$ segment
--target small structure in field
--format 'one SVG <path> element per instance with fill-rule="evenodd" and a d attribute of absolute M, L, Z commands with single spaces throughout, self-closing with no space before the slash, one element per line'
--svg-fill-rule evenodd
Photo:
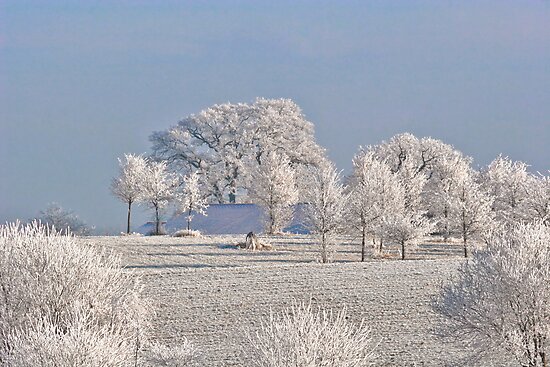
<path fill-rule="evenodd" d="M 237 246 L 241 248 L 252 250 L 272 250 L 273 248 L 271 244 L 260 241 L 260 240 L 252 231 L 247 234 L 247 235 L 244 243 L 238 243 Z"/>

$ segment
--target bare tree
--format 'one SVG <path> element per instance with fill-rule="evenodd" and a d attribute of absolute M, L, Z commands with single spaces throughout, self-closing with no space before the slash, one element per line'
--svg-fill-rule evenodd
<path fill-rule="evenodd" d="M 471 163 L 471 159 L 463 156 L 459 151 L 450 156 L 444 156 L 437 161 L 431 178 L 427 183 L 422 193 L 425 206 L 429 215 L 435 223 L 438 232 L 442 233 L 445 241 L 452 235 L 452 223 L 453 219 L 452 214 L 453 209 L 457 202 L 460 190 L 458 183 L 463 181 L 472 174 Z"/>
<path fill-rule="evenodd" d="M 146 173 L 143 180 L 143 200 L 149 207 L 155 211 L 155 235 L 161 234 L 160 224 L 161 218 L 161 211 L 175 198 L 175 191 L 179 183 L 176 177 L 167 170 L 167 166 L 165 162 L 150 161 L 147 166 Z"/>
<path fill-rule="evenodd" d="M 359 230 L 361 237 L 361 261 L 365 261 L 366 245 L 366 238 L 368 234 L 374 235 L 381 224 L 384 217 L 391 216 L 395 212 L 400 212 L 404 211 L 405 200 L 404 187 L 400 183 L 396 175 L 392 173 L 390 167 L 384 162 L 379 161 L 373 151 L 361 151 L 353 158 L 353 171 L 348 180 L 346 191 L 349 195 L 349 203 L 347 211 L 349 218 L 347 222 L 354 230 Z"/>
<path fill-rule="evenodd" d="M 344 220 L 345 210 L 347 204 L 348 196 L 343 193 L 343 186 L 340 181 L 340 175 L 331 163 L 327 163 L 318 167 L 312 167 L 310 174 L 310 183 L 307 195 L 307 204 L 305 208 L 305 216 L 309 227 L 313 233 L 319 236 L 320 246 L 321 261 L 326 264 L 330 259 L 329 253 L 336 240 L 336 235 L 340 233 L 345 226 Z"/>
<path fill-rule="evenodd" d="M 140 200 L 143 195 L 143 183 L 142 183 L 146 173 L 147 162 L 141 155 L 125 154 L 124 156 L 124 160 L 118 159 L 119 165 L 119 175 L 112 180 L 111 185 L 111 193 L 122 201 L 128 204 L 127 217 L 127 233 L 130 233 L 131 212 L 132 204 Z"/>
<path fill-rule="evenodd" d="M 497 220 L 506 225 L 512 226 L 521 221 L 529 221 L 530 219 L 527 209 L 527 205 L 528 193 L 527 189 L 529 180 L 529 175 L 527 171 L 527 164 L 520 161 L 513 161 L 507 157 L 499 156 L 492 162 L 482 174 L 482 180 L 485 190 L 494 197 L 493 208 Z"/>
<path fill-rule="evenodd" d="M 402 261 L 406 258 L 406 249 L 411 247 L 417 243 L 415 241 L 427 235 L 433 227 L 433 224 L 427 219 L 420 214 L 410 212 L 405 210 L 401 212 L 396 212 L 383 218 L 382 229 L 385 237 L 388 241 L 399 245 L 400 252 Z"/>
<path fill-rule="evenodd" d="M 191 222 L 193 218 L 192 212 L 195 212 L 206 216 L 206 210 L 208 207 L 207 199 L 202 195 L 200 184 L 200 177 L 197 171 L 183 177 L 183 189 L 181 193 L 177 195 L 178 206 L 177 213 L 186 213 L 187 221 L 187 230 L 191 231 Z"/>
<path fill-rule="evenodd" d="M 463 242 L 464 256 L 468 257 L 469 240 L 480 239 L 485 234 L 492 230 L 494 225 L 494 214 L 491 208 L 494 198 L 482 190 L 480 184 L 475 181 L 472 173 L 456 177 L 455 181 L 456 189 L 456 194 L 449 198 L 448 208 L 451 208 L 449 218 L 449 232 L 459 235 Z"/>
<path fill-rule="evenodd" d="M 62 232 L 65 234 L 71 233 L 77 235 L 86 236 L 92 233 L 93 228 L 91 228 L 72 211 L 70 210 L 66 210 L 57 203 L 50 203 L 45 209 L 40 211 L 38 217 L 35 219 L 50 227 Z"/>
<path fill-rule="evenodd" d="M 293 205 L 297 203 L 298 195 L 294 173 L 290 160 L 285 155 L 274 152 L 270 152 L 262 156 L 262 164 L 256 168 L 250 178 L 249 193 L 251 200 L 259 205 L 263 208 L 266 221 L 266 230 L 268 234 L 273 234 L 282 231 L 287 224 L 292 220 L 293 212 Z"/>
<path fill-rule="evenodd" d="M 520 224 L 508 229 L 494 233 L 487 240 L 487 249 L 473 253 L 472 259 L 463 264 L 456 278 L 442 289 L 441 295 L 433 307 L 446 319 L 442 326 L 441 333 L 452 341 L 462 343 L 475 350 L 477 358 L 497 361 L 503 357 L 508 360 L 515 359 L 520 367 L 543 367 L 548 365 L 550 349 L 550 228 L 538 222 L 531 224 Z"/>
<path fill-rule="evenodd" d="M 350 367 L 362 367 L 371 365 L 375 359 L 373 351 L 374 345 L 370 335 L 370 328 L 363 322 L 357 326 L 350 324 L 346 316 L 345 308 L 336 313 L 319 309 L 313 309 L 311 303 L 307 304 L 295 304 L 278 316 L 271 312 L 269 318 L 263 320 L 259 331 L 255 334 L 249 336 L 251 348 L 250 354 L 252 365 L 258 367 L 310 367 L 327 366 Z"/>

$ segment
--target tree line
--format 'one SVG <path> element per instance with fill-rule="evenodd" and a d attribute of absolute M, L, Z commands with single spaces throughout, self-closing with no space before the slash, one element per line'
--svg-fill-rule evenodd
<path fill-rule="evenodd" d="M 529 173 L 527 164 L 501 156 L 479 171 L 473 168 L 472 159 L 450 145 L 429 137 L 419 138 L 407 133 L 397 135 L 377 145 L 360 148 L 353 160 L 353 171 L 345 178 L 327 158 L 324 149 L 315 142 L 313 124 L 307 120 L 297 105 L 289 99 L 258 99 L 252 104 L 219 104 L 184 118 L 175 125 L 151 135 L 152 154 L 147 157 L 128 154 L 120 162 L 120 174 L 112 181 L 112 192 L 128 205 L 127 232 L 130 232 L 130 213 L 133 202 L 144 203 L 155 212 L 155 233 L 160 233 L 161 212 L 171 203 L 175 203 L 176 213 L 186 213 L 189 230 L 193 213 L 204 213 L 208 203 L 249 202 L 258 204 L 264 209 L 265 233 L 270 234 L 281 232 L 292 218 L 297 203 L 304 204 L 306 225 L 319 237 L 322 261 L 329 261 L 330 249 L 339 234 L 353 234 L 361 237 L 361 260 L 365 260 L 367 242 L 372 238 L 380 250 L 387 244 L 398 246 L 403 259 L 417 240 L 429 234 L 439 234 L 446 240 L 452 237 L 462 240 L 464 256 L 468 256 L 473 243 L 482 240 L 493 228 L 540 220 L 547 224 L 550 219 L 550 178 L 546 175 Z"/>

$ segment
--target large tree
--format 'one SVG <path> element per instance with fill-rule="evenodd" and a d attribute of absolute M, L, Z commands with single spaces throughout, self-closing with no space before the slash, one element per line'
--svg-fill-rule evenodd
<path fill-rule="evenodd" d="M 238 194 L 246 194 L 246 188 L 250 173 L 254 171 L 254 167 L 262 164 L 262 157 L 268 152 L 274 151 L 286 155 L 293 165 L 316 165 L 324 160 L 324 150 L 315 143 L 313 124 L 306 120 L 299 107 L 290 99 L 267 99 L 259 98 L 252 104 L 234 104 L 228 103 L 212 106 L 196 114 L 188 116 L 167 130 L 153 133 L 150 138 L 153 145 L 153 155 L 155 159 L 167 162 L 172 170 L 185 174 L 199 169 L 204 173 L 208 183 L 208 191 L 213 201 L 223 203 L 227 201 L 236 203 Z"/>

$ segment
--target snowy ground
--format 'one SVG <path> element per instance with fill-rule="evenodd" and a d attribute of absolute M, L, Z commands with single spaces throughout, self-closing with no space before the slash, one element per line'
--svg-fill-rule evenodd
<path fill-rule="evenodd" d="M 204 366 L 249 366 L 241 351 L 247 348 L 246 333 L 256 329 L 262 316 L 266 316 L 271 308 L 277 312 L 288 306 L 294 300 L 313 300 L 314 304 L 335 310 L 346 305 L 350 319 L 358 323 L 364 317 L 372 327 L 372 334 L 377 343 L 378 366 L 457 366 L 452 360 L 464 352 L 440 342 L 433 333 L 439 319 L 431 310 L 430 305 L 442 282 L 450 277 L 462 261 L 460 246 L 431 242 L 421 246 L 411 254 L 411 260 L 399 261 L 395 252 L 382 259 L 372 259 L 365 263 L 358 262 L 360 255 L 357 240 L 347 238 L 336 250 L 333 264 L 318 264 L 317 249 L 309 236 L 280 236 L 267 239 L 275 246 L 275 251 L 255 252 L 235 248 L 232 244 L 245 239 L 241 236 L 212 236 L 201 238 L 143 237 L 93 237 L 82 240 L 96 243 L 120 253 L 125 266 L 142 275 L 145 295 L 156 305 L 156 316 L 153 322 L 153 337 L 168 344 L 175 344 L 185 336 L 201 349 Z M 504 366 L 496 361 L 494 366 Z"/>

